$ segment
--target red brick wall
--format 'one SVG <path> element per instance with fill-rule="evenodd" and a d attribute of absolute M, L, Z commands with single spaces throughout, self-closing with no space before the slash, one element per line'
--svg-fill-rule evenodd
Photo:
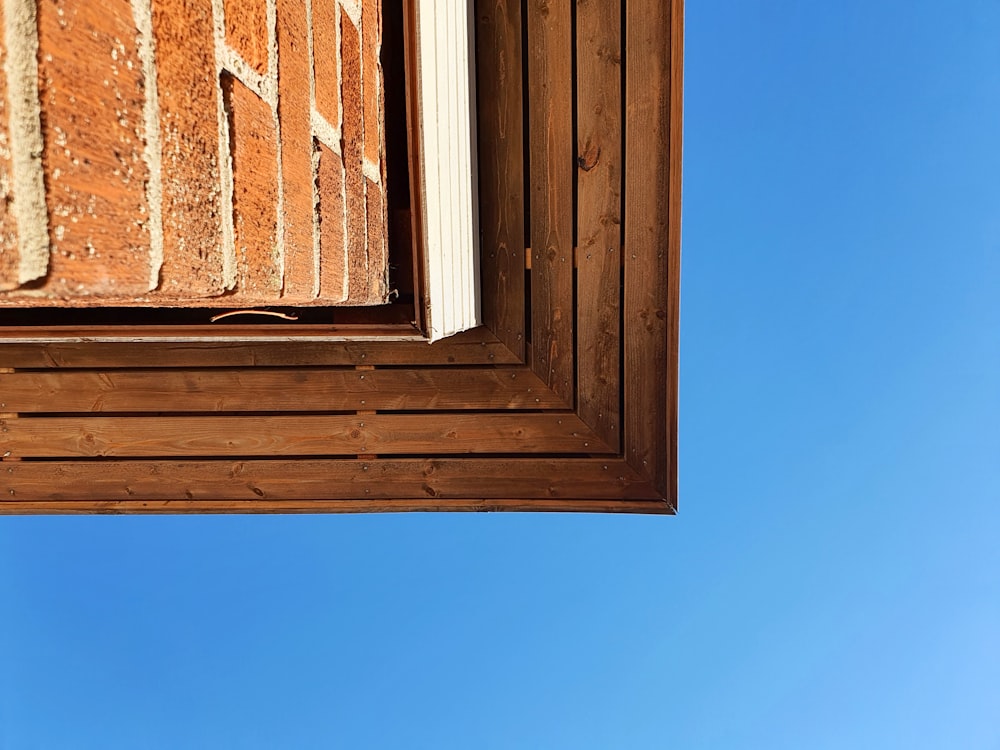
<path fill-rule="evenodd" d="M 380 11 L 379 0 L 5 0 L 0 11 L 0 305 L 124 305 L 191 306 L 377 304 L 386 300 L 387 262 Z"/>

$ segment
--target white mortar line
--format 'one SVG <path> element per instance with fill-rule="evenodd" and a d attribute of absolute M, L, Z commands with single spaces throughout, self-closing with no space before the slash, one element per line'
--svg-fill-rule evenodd
<path fill-rule="evenodd" d="M 316 109 L 316 102 L 315 65 L 313 29 L 313 5 L 312 0 L 305 0 L 305 5 L 307 25 L 307 49 L 309 69 L 309 104 L 311 112 Z"/>
<path fill-rule="evenodd" d="M 362 12 L 360 0 L 339 0 L 339 3 L 344 12 L 348 15 L 356 27 L 361 28 L 361 22 Z"/>
<path fill-rule="evenodd" d="M 149 291 L 158 289 L 164 254 L 162 216 L 162 157 L 159 126 L 160 115 L 158 97 L 155 39 L 152 32 L 151 0 L 131 0 L 132 13 L 138 30 L 138 54 L 141 60 L 145 85 L 144 117 L 145 123 L 145 142 L 143 156 L 149 173 L 146 188 L 146 196 L 149 214 L 148 227 L 150 238 L 150 262 Z"/>
<path fill-rule="evenodd" d="M 341 140 L 342 135 L 340 129 L 331 124 L 318 110 L 312 109 L 310 114 L 312 131 L 313 135 L 317 138 L 325 145 L 338 154 L 342 153 Z"/>
<path fill-rule="evenodd" d="M 377 184 L 381 184 L 381 173 L 380 164 L 372 162 L 366 157 L 363 157 L 362 164 L 363 175 Z"/>
<path fill-rule="evenodd" d="M 276 239 L 273 253 L 281 282 L 279 294 L 283 295 L 285 284 L 285 225 L 283 161 L 282 156 L 283 144 L 278 109 L 279 87 L 277 31 L 277 15 L 276 0 L 267 0 L 266 7 L 268 30 L 268 88 L 273 92 L 270 99 L 265 99 L 271 106 L 274 125 L 277 169 L 277 200 Z"/>
<path fill-rule="evenodd" d="M 366 123 L 365 112 L 366 108 L 365 93 L 365 46 L 366 30 L 362 24 L 361 0 L 357 0 L 356 4 L 345 2 L 345 10 L 358 29 L 359 35 L 359 84 L 361 88 L 361 97 L 360 101 L 361 111 L 361 141 L 362 173 L 365 178 L 364 164 Z M 370 278 L 371 265 L 369 256 L 368 235 L 368 202 L 367 179 L 362 179 L 364 218 L 363 242 L 365 265 L 366 296 L 370 296 L 371 289 Z M 356 18 L 350 15 L 356 11 Z"/>
<path fill-rule="evenodd" d="M 4 43 L 8 53 L 5 61 L 10 115 L 11 174 L 13 185 L 12 211 L 17 225 L 19 250 L 18 264 L 18 283 L 22 284 L 45 276 L 48 271 L 49 255 L 48 217 L 42 159 L 44 145 L 41 131 L 37 57 L 38 47 L 36 6 L 34 0 L 3 0 L 4 18 Z"/>
<path fill-rule="evenodd" d="M 313 298 L 318 298 L 320 294 L 321 253 L 320 236 L 319 200 L 318 187 L 319 149 L 310 137 L 312 171 L 311 198 L 314 273 L 313 280 Z M 305 0 L 307 34 L 308 74 L 310 95 L 309 100 L 311 126 L 313 133 L 312 122 L 312 115 L 315 111 L 315 72 L 314 57 L 312 0 Z"/>
<path fill-rule="evenodd" d="M 342 36 L 341 32 L 342 14 L 341 4 L 337 1 L 334 5 L 335 27 L 335 50 L 337 77 L 338 119 L 336 131 L 339 135 L 337 142 L 338 147 L 337 151 L 340 156 L 339 165 L 342 186 L 346 184 L 346 172 L 343 156 L 344 151 L 342 132 L 344 113 L 342 78 Z M 342 190 L 341 206 L 343 267 L 342 280 L 342 294 L 341 301 L 346 301 L 350 295 L 349 282 L 349 256 L 347 210 L 346 192 Z"/>
<path fill-rule="evenodd" d="M 245 61 L 238 51 L 224 43 L 221 52 L 221 67 L 231 74 L 245 86 L 256 94 L 265 102 L 272 107 L 276 106 L 276 93 L 267 75 L 259 73 L 249 64 Z"/>
<path fill-rule="evenodd" d="M 312 181 L 311 190 L 312 208 L 311 212 L 314 261 L 314 281 L 313 298 L 319 297 L 320 292 L 320 281 L 321 265 L 320 261 L 321 247 L 321 222 L 318 183 L 320 160 L 320 150 L 314 142 L 311 154 L 311 173 Z"/>
<path fill-rule="evenodd" d="M 223 71 L 223 60 L 225 56 L 225 24 L 223 0 L 212 0 L 214 45 L 215 49 L 215 87 L 217 99 L 217 114 L 219 145 L 219 172 L 221 193 L 220 200 L 223 245 L 222 262 L 223 285 L 226 290 L 232 290 L 236 284 L 236 255 L 233 210 L 233 168 L 230 150 L 230 135 L 224 97 L 221 87 L 221 75 Z"/>
<path fill-rule="evenodd" d="M 339 3 L 334 3 L 335 29 L 335 42 L 336 72 L 337 76 L 336 87 L 338 106 L 337 117 L 339 122 L 335 123 L 338 132 L 342 133 L 343 123 L 343 101 L 342 78 L 342 53 L 341 30 L 341 9 Z"/>

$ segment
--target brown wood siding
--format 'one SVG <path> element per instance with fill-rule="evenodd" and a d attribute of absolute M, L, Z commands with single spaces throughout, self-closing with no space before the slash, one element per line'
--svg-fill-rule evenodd
<path fill-rule="evenodd" d="M 585 0 L 567 8 L 530 3 L 485 1 L 477 4 L 480 188 L 483 242 L 484 327 L 432 344 L 391 339 L 401 328 L 312 326 L 262 329 L 251 326 L 140 328 L 103 332 L 95 328 L 0 329 L 0 487 L 0 513 L 108 513 L 339 512 L 421 510 L 520 510 L 669 513 L 677 510 L 677 384 L 682 4 L 637 0 Z M 377 336 L 375 340 L 338 340 L 352 332 Z M 536 254 L 526 270 L 526 230 Z"/>

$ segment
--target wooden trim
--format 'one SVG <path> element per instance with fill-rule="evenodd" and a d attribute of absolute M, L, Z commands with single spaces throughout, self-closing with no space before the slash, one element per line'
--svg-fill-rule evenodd
<path fill-rule="evenodd" d="M 659 499 L 646 480 L 618 458 L 520 458 L 498 459 L 462 458 L 372 460 L 343 459 L 66 461 L 62 462 L 24 461 L 0 468 L 0 513 L 9 508 L 9 503 L 45 502 L 65 504 L 148 500 L 241 501 L 250 506 L 265 500 L 276 506 L 283 502 L 312 501 L 406 501 L 400 509 L 421 509 L 425 503 L 452 500 L 503 501 L 519 497 L 526 509 L 532 500 L 562 501 L 584 511 L 594 501 L 644 500 L 652 505 Z"/>
<path fill-rule="evenodd" d="M 324 412 L 365 410 L 396 411 L 432 411 L 523 409 L 559 409 L 567 406 L 530 371 L 523 367 L 454 369 L 447 368 L 377 369 L 370 365 L 367 369 L 296 368 L 128 370 L 50 370 L 0 374 L 0 410 L 29 413 L 106 412 Z"/>
<path fill-rule="evenodd" d="M 333 501 L 255 499 L 242 501 L 190 500 L 81 501 L 77 502 L 35 501 L 0 501 L 0 515 L 51 515 L 98 514 L 109 515 L 278 514 L 381 513 L 414 512 L 550 512 L 615 513 L 658 515 L 671 514 L 675 511 L 662 500 L 628 500 L 616 499 L 596 500 L 592 498 L 562 499 L 514 497 L 510 498 L 402 499 L 370 500 L 365 498 Z"/>
<path fill-rule="evenodd" d="M 591 453 L 613 452 L 572 413 L 538 414 L 486 414 L 465 412 L 428 416 L 411 414 L 239 416 L 71 417 L 38 417 L 0 420 L 4 449 L 16 457 L 43 457 L 290 456 L 375 454 L 380 455 L 417 454 L 446 455 L 452 454 Z"/>
<path fill-rule="evenodd" d="M 482 310 L 484 324 L 521 361 L 525 361 L 525 196 L 523 112 L 523 65 L 521 43 L 521 2 L 477 2 L 477 71 L 481 253 L 481 274 Z"/>
<path fill-rule="evenodd" d="M 668 340 L 667 344 L 666 403 L 667 443 L 665 450 L 667 460 L 665 494 L 668 505 L 676 512 L 678 500 L 679 362 L 680 295 L 682 203 L 681 195 L 683 154 L 683 55 L 684 33 L 684 0 L 671 0 L 670 81 L 670 134 L 668 151 L 670 203 L 668 211 L 668 265 L 667 312 Z"/>
<path fill-rule="evenodd" d="M 572 115 L 573 80 L 572 57 L 572 9 L 570 3 L 529 3 L 527 16 L 529 97 L 530 204 L 532 365 L 536 373 L 567 401 L 572 401 L 574 392 L 573 287 L 573 189 L 574 139 Z"/>
<path fill-rule="evenodd" d="M 623 136 L 621 0 L 577 4 L 576 32 L 577 64 L 577 136 L 576 177 L 578 186 L 577 233 L 576 357 L 578 413 L 610 446 L 621 444 L 621 324 L 622 174 Z"/>
<path fill-rule="evenodd" d="M 416 322 L 421 331 L 427 333 L 427 296 L 426 271 L 423 259 L 425 253 L 423 219 L 425 210 L 422 199 L 422 161 L 418 156 L 419 144 L 422 140 L 419 100 L 416 17 L 415 0 L 403 0 L 404 26 L 405 90 L 407 113 L 407 148 L 412 242 L 414 251 L 413 259 L 414 302 Z"/>
<path fill-rule="evenodd" d="M 676 500 L 676 458 L 667 452 L 676 439 L 676 410 L 668 402 L 676 397 L 676 371 L 671 375 L 668 357 L 676 364 L 679 233 L 680 168 L 678 140 L 680 136 L 680 83 L 679 54 L 675 45 L 680 43 L 680 0 L 673 1 L 670 13 L 662 13 L 660 0 L 629 0 L 626 33 L 626 183 L 624 256 L 625 288 L 624 315 L 625 322 L 625 458 L 635 469 L 647 473 L 655 487 L 669 499 Z"/>
<path fill-rule="evenodd" d="M 398 365 L 420 366 L 489 365 L 516 365 L 522 363 L 486 328 L 478 328 L 429 345 L 426 341 L 315 341 L 301 338 L 270 341 L 252 340 L 190 341 L 154 331 L 135 329 L 132 340 L 92 341 L 78 331 L 69 331 L 64 335 L 55 335 L 47 342 L 31 343 L 0 340 L 0 361 L 12 367 L 30 369 L 35 368 L 206 367 L 311 366 Z"/>

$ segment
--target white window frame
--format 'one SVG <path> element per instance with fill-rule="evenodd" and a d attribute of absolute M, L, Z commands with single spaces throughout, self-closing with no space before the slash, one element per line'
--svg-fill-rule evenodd
<path fill-rule="evenodd" d="M 431 342 L 480 325 L 478 186 L 476 156 L 474 15 L 473 0 L 411 0 L 413 7 L 416 70 L 414 76 L 418 121 L 413 155 L 418 167 L 416 203 L 420 206 L 419 241 L 423 251 L 423 309 L 426 334 Z"/>

